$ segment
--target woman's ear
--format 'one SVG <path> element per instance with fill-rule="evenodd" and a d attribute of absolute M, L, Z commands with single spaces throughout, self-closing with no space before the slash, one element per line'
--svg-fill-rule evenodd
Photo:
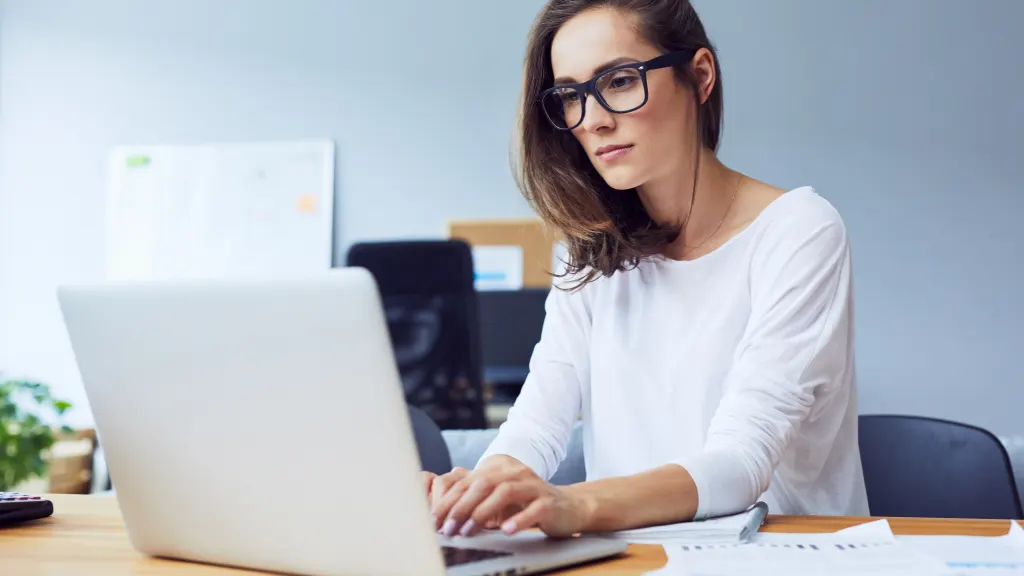
<path fill-rule="evenodd" d="M 714 55 L 706 48 L 700 48 L 691 61 L 691 69 L 697 81 L 697 86 L 699 99 L 699 103 L 703 105 L 710 95 L 714 87 L 717 80 L 715 70 Z"/>

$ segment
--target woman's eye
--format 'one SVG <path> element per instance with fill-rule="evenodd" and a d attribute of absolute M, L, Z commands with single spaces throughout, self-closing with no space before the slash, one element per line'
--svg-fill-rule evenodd
<path fill-rule="evenodd" d="M 616 90 L 629 88 L 638 80 L 638 76 L 631 74 L 621 74 L 613 77 L 609 83 L 609 87 Z"/>
<path fill-rule="evenodd" d="M 579 101 L 579 96 L 578 92 L 574 91 L 565 91 L 560 96 L 563 104 L 571 104 L 575 103 Z"/>

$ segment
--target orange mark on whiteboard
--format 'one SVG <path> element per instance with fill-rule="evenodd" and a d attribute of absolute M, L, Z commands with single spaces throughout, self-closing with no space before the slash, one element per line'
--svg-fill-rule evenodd
<path fill-rule="evenodd" d="M 301 194 L 298 199 L 298 210 L 303 213 L 310 214 L 315 213 L 318 208 L 318 202 L 316 196 L 312 194 Z"/>

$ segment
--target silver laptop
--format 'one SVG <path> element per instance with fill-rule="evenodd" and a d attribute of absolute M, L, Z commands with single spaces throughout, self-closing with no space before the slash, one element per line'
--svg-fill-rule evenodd
<path fill-rule="evenodd" d="M 122 283 L 59 288 L 58 297 L 131 542 L 141 553 L 161 557 L 308 575 L 365 574 L 461 575 L 531 573 L 616 555 L 626 549 L 622 541 L 588 537 L 552 541 L 537 532 L 508 537 L 496 532 L 469 538 L 442 538 L 432 528 L 414 439 L 376 285 L 367 271 L 350 267 L 307 278 Z"/>

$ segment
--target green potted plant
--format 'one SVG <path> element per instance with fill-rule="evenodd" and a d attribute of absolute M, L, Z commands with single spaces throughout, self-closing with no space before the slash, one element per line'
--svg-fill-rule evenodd
<path fill-rule="evenodd" d="M 68 402 L 53 397 L 47 384 L 26 380 L 8 379 L 0 375 L 0 491 L 10 491 L 21 483 L 31 479 L 45 477 L 48 467 L 46 456 L 48 451 L 58 439 L 60 433 L 74 433 L 68 426 L 54 427 L 53 421 L 58 421 L 71 406 Z"/>

